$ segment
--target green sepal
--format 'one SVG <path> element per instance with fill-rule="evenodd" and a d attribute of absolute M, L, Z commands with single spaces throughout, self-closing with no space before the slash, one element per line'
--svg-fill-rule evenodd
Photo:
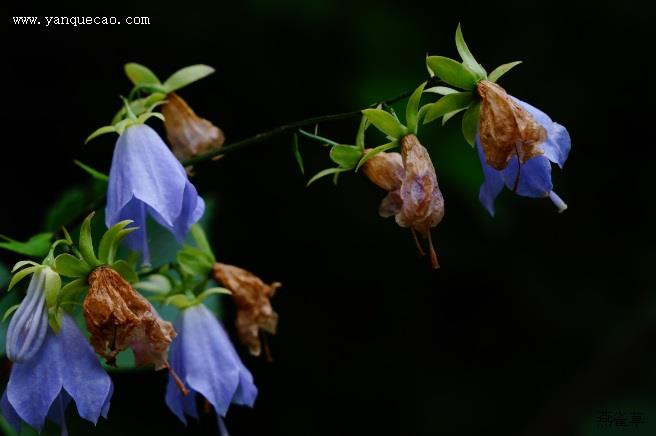
<path fill-rule="evenodd" d="M 46 306 L 49 308 L 57 306 L 58 301 L 62 285 L 62 282 L 59 274 L 50 268 L 46 267 L 43 272 L 45 275 L 44 287 L 45 291 L 45 298 Z"/>
<path fill-rule="evenodd" d="M 376 147 L 368 151 L 361 159 L 358 163 L 356 167 L 357 172 L 363 164 L 368 160 L 377 154 L 388 150 L 398 146 L 398 141 L 392 141 L 392 142 Z"/>
<path fill-rule="evenodd" d="M 14 286 L 24 278 L 29 275 L 37 271 L 37 269 L 42 268 L 41 266 L 30 266 L 32 267 L 25 268 L 15 273 L 14 273 L 8 286 L 8 291 L 12 290 Z"/>
<path fill-rule="evenodd" d="M 77 160 L 72 161 L 79 167 L 89 174 L 93 178 L 102 182 L 107 182 L 109 181 L 109 177 L 105 174 Z"/>
<path fill-rule="evenodd" d="M 465 112 L 462 119 L 462 132 L 465 139 L 472 147 L 475 145 L 475 138 L 477 133 L 479 120 L 480 116 L 480 110 L 481 102 L 477 101 L 468 108 Z"/>
<path fill-rule="evenodd" d="M 198 248 L 186 245 L 176 254 L 176 260 L 182 270 L 188 274 L 195 276 L 200 276 L 207 277 L 211 271 L 215 261 L 207 254 Z"/>
<path fill-rule="evenodd" d="M 199 64 L 186 67 L 179 70 L 174 73 L 164 82 L 163 87 L 166 93 L 170 93 L 201 79 L 215 72 L 215 69 L 206 65 Z"/>
<path fill-rule="evenodd" d="M 93 212 L 86 217 L 81 226 L 79 238 L 79 249 L 83 259 L 92 268 L 94 268 L 101 265 L 101 264 L 95 254 L 93 244 L 91 233 L 91 221 L 96 212 Z"/>
<path fill-rule="evenodd" d="M 33 236 L 25 242 L 17 241 L 4 235 L 0 235 L 0 239 L 4 240 L 4 242 L 0 242 L 0 248 L 4 249 L 27 256 L 34 257 L 45 257 L 49 251 L 53 234 L 54 233 L 40 233 Z"/>
<path fill-rule="evenodd" d="M 301 155 L 299 146 L 298 133 L 294 132 L 292 139 L 292 143 L 293 153 L 298 166 L 301 172 L 301 174 L 305 174 L 303 160 Z"/>
<path fill-rule="evenodd" d="M 161 83 L 157 76 L 148 68 L 143 65 L 136 63 L 128 63 L 124 65 L 124 70 L 127 76 L 132 83 L 137 86 L 144 85 L 161 85 Z"/>
<path fill-rule="evenodd" d="M 352 169 L 356 166 L 358 162 L 361 158 L 363 154 L 361 150 L 354 146 L 338 144 L 332 147 L 330 151 L 329 155 L 332 161 L 336 163 L 342 168 Z"/>
<path fill-rule="evenodd" d="M 338 174 L 350 170 L 350 168 L 345 168 L 337 167 L 335 168 L 328 168 L 321 171 L 316 174 L 307 182 L 306 187 L 311 185 L 313 183 L 321 178 L 322 178 L 329 175 Z"/>
<path fill-rule="evenodd" d="M 423 123 L 426 124 L 448 113 L 459 109 L 468 107 L 472 102 L 474 98 L 473 94 L 470 92 L 460 92 L 456 93 L 450 94 L 444 96 L 434 103 L 426 105 L 422 109 L 425 113 Z"/>
<path fill-rule="evenodd" d="M 419 106 L 421 98 L 426 82 L 424 82 L 415 90 L 409 98 L 406 108 L 406 126 L 410 133 L 417 134 L 419 121 Z"/>
<path fill-rule="evenodd" d="M 213 263 L 217 260 L 212 250 L 206 235 L 201 225 L 196 223 L 191 226 L 190 231 L 192 238 L 195 243 L 197 248 L 207 255 L 208 259 Z"/>
<path fill-rule="evenodd" d="M 509 63 L 503 64 L 499 66 L 492 71 L 488 77 L 488 81 L 495 82 L 502 76 L 510 70 L 516 66 L 522 63 L 522 61 L 516 61 Z"/>
<path fill-rule="evenodd" d="M 375 127 L 393 139 L 399 139 L 408 133 L 408 129 L 399 122 L 398 119 L 388 112 L 381 109 L 364 109 L 362 112 Z"/>
<path fill-rule="evenodd" d="M 23 260 L 16 263 L 12 269 L 11 272 L 12 273 L 16 272 L 19 269 L 27 265 L 35 266 L 39 266 L 41 264 L 35 263 L 37 262 L 27 260 Z"/>
<path fill-rule="evenodd" d="M 455 35 L 455 40 L 457 49 L 462 59 L 465 66 L 475 74 L 476 78 L 481 79 L 485 79 L 487 76 L 485 69 L 477 62 L 472 54 L 469 49 L 464 39 L 461 28 L 459 23 Z"/>
<path fill-rule="evenodd" d="M 58 334 L 61 327 L 62 313 L 59 307 L 55 306 L 51 307 L 48 307 L 47 311 L 48 313 L 48 322 L 55 334 Z"/>
<path fill-rule="evenodd" d="M 6 310 L 0 322 L 4 322 L 20 307 L 21 303 L 19 303 L 14 305 L 13 305 Z"/>
<path fill-rule="evenodd" d="M 67 253 L 59 254 L 55 259 L 55 269 L 60 275 L 73 278 L 82 277 L 86 277 L 91 272 L 92 268 L 85 261 Z"/>
<path fill-rule="evenodd" d="M 358 149 L 364 152 L 365 148 L 365 134 L 370 124 L 370 123 L 367 117 L 363 115 L 360 122 L 357 133 L 356 138 L 355 144 Z"/>
<path fill-rule="evenodd" d="M 150 274 L 145 280 L 138 282 L 133 285 L 136 289 L 152 292 L 159 294 L 166 294 L 172 291 L 172 287 L 170 279 L 165 276 L 161 274 Z"/>
<path fill-rule="evenodd" d="M 166 95 L 164 92 L 154 92 L 148 96 L 130 101 L 129 106 L 133 114 L 137 116 L 147 111 L 151 108 L 157 103 L 164 102 Z M 114 125 L 121 121 L 126 114 L 127 110 L 124 104 L 115 115 L 110 124 Z"/>
<path fill-rule="evenodd" d="M 207 289 L 198 295 L 195 300 L 195 304 L 200 304 L 206 299 L 212 295 L 223 294 L 227 295 L 231 295 L 232 293 L 231 291 L 225 288 L 221 287 L 213 287 Z"/>
<path fill-rule="evenodd" d="M 74 280 L 68 283 L 61 288 L 59 302 L 60 305 L 66 302 L 74 301 L 79 293 L 82 293 L 82 291 L 86 291 L 89 287 L 86 277 L 82 277 Z"/>
<path fill-rule="evenodd" d="M 474 89 L 478 80 L 476 76 L 471 70 L 455 60 L 446 57 L 438 56 L 429 56 L 427 59 L 427 65 L 439 78 L 448 84 L 456 87 L 470 91 Z"/>
<path fill-rule="evenodd" d="M 132 220 L 123 220 L 113 226 L 104 233 L 101 239 L 98 250 L 98 258 L 101 264 L 112 264 L 121 239 L 126 235 L 120 236 L 123 229 L 133 222 Z"/>
<path fill-rule="evenodd" d="M 465 107 L 446 113 L 442 118 L 442 124 L 443 126 L 447 123 L 446 122 L 459 113 L 466 110 L 469 107 Z"/>
<path fill-rule="evenodd" d="M 164 304 L 169 305 L 173 305 L 182 310 L 183 309 L 190 307 L 194 304 L 192 300 L 185 294 L 176 294 L 169 297 L 164 300 Z"/>
<path fill-rule="evenodd" d="M 298 129 L 298 132 L 302 134 L 302 135 L 314 140 L 319 141 L 322 145 L 327 146 L 331 146 L 338 145 L 338 143 L 327 138 L 322 137 L 318 135 L 310 133 L 302 129 Z"/>
<path fill-rule="evenodd" d="M 111 133 L 119 133 L 120 136 L 120 134 L 116 126 L 117 125 L 112 125 L 108 126 L 104 126 L 97 129 L 86 138 L 84 142 L 86 144 L 92 140 L 93 139 L 104 134 Z"/>
<path fill-rule="evenodd" d="M 111 267 L 123 277 L 127 282 L 131 283 L 136 283 L 140 280 L 138 276 L 129 263 L 124 260 L 119 260 L 114 262 Z"/>
<path fill-rule="evenodd" d="M 444 86 L 437 86 L 426 89 L 424 92 L 434 93 L 440 95 L 445 95 L 460 92 L 452 88 Z"/>

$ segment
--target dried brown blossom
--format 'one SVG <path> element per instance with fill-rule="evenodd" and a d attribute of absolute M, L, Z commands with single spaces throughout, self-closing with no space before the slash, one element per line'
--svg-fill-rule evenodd
<path fill-rule="evenodd" d="M 496 84 L 486 80 L 477 83 L 477 91 L 482 99 L 480 117 L 480 141 L 488 164 L 495 169 L 504 170 L 513 156 L 517 155 L 522 164 L 532 157 L 544 154 L 539 145 L 545 141 L 547 134 L 545 129 L 533 119 L 530 113 L 514 101 L 503 88 Z"/>
<path fill-rule="evenodd" d="M 401 154 L 395 153 L 379 153 L 368 160 L 363 167 L 365 174 L 375 184 L 388 191 L 388 195 L 382 201 L 379 210 L 381 216 L 386 217 L 394 215 L 397 223 L 402 227 L 409 227 L 413 232 L 419 251 L 424 254 L 416 237 L 415 231 L 428 239 L 432 263 L 433 267 L 438 268 L 437 257 L 433 248 L 430 228 L 435 227 L 442 219 L 444 215 L 444 201 L 437 180 L 434 166 L 427 151 L 414 135 L 407 135 L 401 139 Z"/>
<path fill-rule="evenodd" d="M 156 370 L 168 367 L 167 354 L 169 346 L 177 334 L 171 323 L 161 319 L 150 303 L 133 289 L 131 285 L 117 272 L 109 267 L 103 266 L 95 269 L 88 277 L 89 291 L 83 303 L 83 309 L 87 327 L 91 335 L 90 341 L 96 352 L 105 358 L 108 364 L 116 366 L 116 355 L 131 346 L 138 365 L 154 364 Z"/>
<path fill-rule="evenodd" d="M 197 116 L 185 101 L 175 93 L 170 93 L 167 97 L 167 102 L 162 109 L 162 113 L 165 118 L 165 126 L 168 139 L 171 145 L 172 151 L 179 160 L 184 161 L 210 151 L 221 147 L 225 141 L 225 137 L 222 131 L 207 120 Z"/>
<path fill-rule="evenodd" d="M 213 267 L 213 277 L 231 291 L 233 299 L 237 307 L 236 328 L 241 342 L 248 347 L 251 354 L 258 357 L 261 352 L 260 329 L 271 334 L 275 334 L 279 315 L 271 308 L 270 299 L 281 285 L 278 281 L 268 285 L 251 273 L 238 267 L 216 262 Z"/>

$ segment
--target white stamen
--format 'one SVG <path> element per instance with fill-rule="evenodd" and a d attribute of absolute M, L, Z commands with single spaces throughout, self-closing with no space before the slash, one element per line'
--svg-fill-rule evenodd
<path fill-rule="evenodd" d="M 554 204 L 558 209 L 558 212 L 561 213 L 566 210 L 568 206 L 567 205 L 554 191 L 549 191 L 548 196 Z"/>

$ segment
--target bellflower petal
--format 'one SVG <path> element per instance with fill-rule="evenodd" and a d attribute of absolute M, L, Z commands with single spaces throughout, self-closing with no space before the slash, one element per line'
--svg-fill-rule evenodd
<path fill-rule="evenodd" d="M 6 353 L 10 360 L 17 362 L 24 362 L 32 358 L 39 350 L 42 345 L 45 338 L 48 326 L 48 317 L 45 302 L 45 294 L 44 290 L 45 282 L 45 273 L 41 270 L 36 270 L 32 276 L 29 284 L 25 298 L 12 318 L 7 330 Z"/>
<path fill-rule="evenodd" d="M 108 403 L 113 391 L 110 378 L 102 368 L 84 335 L 69 315 L 63 315 L 61 322 L 61 327 L 58 335 L 48 328 L 45 342 L 34 357 L 23 363 L 15 363 L 12 368 L 10 378 L 1 404 L 4 416 L 13 421 L 17 416 L 38 431 L 42 429 L 45 420 L 48 416 L 57 423 L 62 419 L 61 408 L 66 406 L 71 399 L 75 402 L 80 416 L 96 424 L 99 415 L 107 412 Z"/>
<path fill-rule="evenodd" d="M 253 383 L 252 376 L 242 363 L 239 357 L 222 326 L 213 314 L 201 304 L 186 309 L 180 314 L 175 326 L 179 335 L 174 341 L 171 348 L 170 365 L 190 391 L 188 396 L 184 397 L 177 387 L 173 378 L 169 377 L 165 402 L 176 416 L 186 423 L 184 413 L 196 417 L 197 413 L 193 399 L 196 394 L 202 395 L 214 408 L 217 413 L 224 417 L 231 403 L 252 406 L 257 395 L 257 389 Z"/>
<path fill-rule="evenodd" d="M 146 218 L 147 214 L 173 234 L 179 242 L 183 242 L 185 236 L 192 224 L 199 220 L 204 210 L 204 203 L 193 186 L 189 181 L 185 170 L 156 132 L 147 125 L 137 125 L 127 128 L 118 139 L 114 153 L 109 178 L 108 197 L 106 213 L 106 224 L 108 228 L 123 219 L 133 219 L 140 230 L 129 236 L 127 242 L 132 248 L 145 254 L 147 253 L 146 230 Z"/>

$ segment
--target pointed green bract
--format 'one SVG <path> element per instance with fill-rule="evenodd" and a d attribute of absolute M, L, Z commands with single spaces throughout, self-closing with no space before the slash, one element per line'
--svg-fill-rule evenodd
<path fill-rule="evenodd" d="M 424 92 L 434 93 L 440 95 L 445 95 L 455 93 L 459 92 L 458 91 L 452 88 L 443 86 L 437 86 L 426 89 Z"/>
<path fill-rule="evenodd" d="M 367 117 L 363 115 L 360 122 L 359 127 L 357 132 L 355 145 L 359 150 L 364 151 L 365 147 L 365 135 L 366 131 L 370 124 Z"/>
<path fill-rule="evenodd" d="M 213 287 L 207 289 L 201 293 L 197 296 L 195 302 L 198 304 L 202 303 L 207 298 L 212 295 L 222 294 L 227 295 L 231 295 L 232 293 L 231 291 L 225 288 L 221 287 Z"/>
<path fill-rule="evenodd" d="M 134 221 L 130 220 L 125 220 L 120 222 L 119 222 L 106 231 L 103 235 L 100 242 L 98 250 L 98 255 L 99 261 L 103 264 L 113 264 L 114 257 L 120 241 L 117 244 L 117 239 L 121 231 Z"/>
<path fill-rule="evenodd" d="M 8 308 L 5 312 L 0 322 L 4 322 L 20 307 L 20 303 L 18 303 Z"/>
<path fill-rule="evenodd" d="M 120 274 L 127 282 L 132 283 L 137 283 L 139 280 L 138 276 L 131 266 L 124 260 L 118 260 L 112 264 L 112 268 Z"/>
<path fill-rule="evenodd" d="M 107 175 L 77 160 L 72 161 L 79 167 L 82 169 L 94 178 L 94 179 L 105 182 L 108 182 L 109 178 Z"/>
<path fill-rule="evenodd" d="M 215 71 L 212 67 L 200 64 L 186 67 L 179 70 L 173 74 L 164 82 L 163 86 L 167 94 L 170 93 L 201 79 L 211 74 Z"/>
<path fill-rule="evenodd" d="M 348 168 L 344 168 L 338 167 L 336 168 L 331 168 L 325 169 L 316 174 L 307 182 L 306 186 L 309 186 L 316 181 L 326 176 L 340 173 L 351 170 Z"/>
<path fill-rule="evenodd" d="M 462 108 L 446 113 L 442 118 L 442 125 L 444 125 L 447 123 L 446 122 L 459 113 L 467 109 L 469 107 L 462 107 Z"/>
<path fill-rule="evenodd" d="M 13 275 L 11 280 L 8 286 L 8 291 L 10 291 L 16 284 L 29 275 L 32 274 L 42 267 L 40 266 L 32 266 L 21 270 L 17 272 Z"/>
<path fill-rule="evenodd" d="M 459 24 L 456 31 L 455 38 L 456 45 L 458 52 L 462 59 L 465 66 L 475 74 L 476 78 L 481 79 L 485 79 L 487 76 L 485 69 L 478 63 L 470 51 L 464 39 L 461 28 L 460 24 Z"/>
<path fill-rule="evenodd" d="M 423 123 L 426 124 L 450 112 L 469 106 L 472 102 L 474 98 L 473 94 L 470 92 L 460 92 L 446 95 L 436 102 L 425 106 L 426 109 Z"/>
<path fill-rule="evenodd" d="M 176 259 L 182 270 L 186 273 L 192 276 L 200 276 L 204 277 L 208 276 L 212 269 L 215 260 L 209 255 L 200 249 L 186 244 L 177 254 Z"/>
<path fill-rule="evenodd" d="M 491 72 L 488 78 L 491 82 L 495 82 L 502 76 L 510 70 L 516 66 L 522 63 L 522 61 L 517 61 L 509 63 L 503 64 L 498 67 Z"/>
<path fill-rule="evenodd" d="M 89 266 L 93 268 L 99 266 L 100 262 L 95 255 L 94 250 L 90 227 L 92 219 L 96 212 L 92 212 L 91 214 L 86 217 L 81 226 L 80 232 L 79 243 L 79 249 L 83 259 Z"/>
<path fill-rule="evenodd" d="M 134 284 L 134 287 L 140 290 L 143 290 L 160 294 L 165 294 L 169 293 L 172 289 L 171 281 L 165 276 L 161 274 L 150 274 L 146 279 L 141 281 Z"/>
<path fill-rule="evenodd" d="M 39 266 L 39 264 L 35 262 L 27 260 L 23 260 L 16 263 L 12 269 L 11 272 L 12 273 L 16 272 L 18 269 L 22 268 L 27 265 L 34 266 Z"/>
<path fill-rule="evenodd" d="M 462 64 L 452 59 L 441 56 L 429 56 L 427 59 L 427 65 L 439 78 L 448 84 L 456 87 L 470 91 L 474 89 L 478 80 L 475 74 L 469 69 Z"/>
<path fill-rule="evenodd" d="M 387 135 L 397 140 L 408 133 L 407 128 L 400 123 L 392 114 L 381 109 L 364 109 L 362 112 L 375 127 Z"/>
<path fill-rule="evenodd" d="M 476 135 L 478 130 L 478 126 L 480 114 L 480 106 L 482 104 L 478 101 L 469 107 L 465 112 L 463 116 L 462 123 L 462 132 L 465 139 L 473 148 L 475 141 Z"/>
<path fill-rule="evenodd" d="M 298 136 L 298 132 L 294 132 L 292 139 L 292 141 L 293 153 L 298 166 L 301 172 L 301 175 L 305 173 L 304 169 L 304 165 L 302 157 L 300 151 Z"/>

